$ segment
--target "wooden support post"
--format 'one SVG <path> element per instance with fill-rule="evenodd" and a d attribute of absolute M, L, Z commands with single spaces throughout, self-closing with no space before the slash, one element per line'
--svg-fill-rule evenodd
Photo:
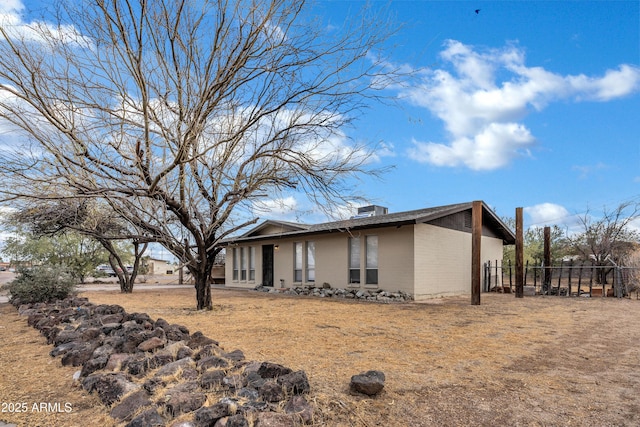
<path fill-rule="evenodd" d="M 516 271 L 515 275 L 516 283 L 516 289 L 515 294 L 516 298 L 523 298 L 524 294 L 524 267 L 523 262 L 524 258 L 523 256 L 524 250 L 523 227 L 523 208 L 519 206 L 516 210 Z"/>
<path fill-rule="evenodd" d="M 546 295 L 550 293 L 551 283 L 552 270 L 551 259 L 551 228 L 548 226 L 544 226 L 544 244 L 543 248 L 544 254 L 544 270 L 543 295 Z"/>
<path fill-rule="evenodd" d="M 481 301 L 480 295 L 481 291 L 481 249 L 483 201 L 474 201 L 472 205 L 472 249 L 471 294 L 471 305 L 480 305 Z"/>

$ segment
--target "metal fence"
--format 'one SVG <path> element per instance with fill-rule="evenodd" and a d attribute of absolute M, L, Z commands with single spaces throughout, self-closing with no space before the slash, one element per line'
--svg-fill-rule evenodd
<path fill-rule="evenodd" d="M 638 268 L 619 266 L 612 263 L 603 266 L 599 266 L 589 262 L 575 261 L 564 261 L 550 266 L 525 264 L 524 271 L 524 279 L 525 293 L 531 295 L 584 296 L 611 296 L 620 298 L 627 296 L 632 292 L 638 292 L 640 272 Z M 508 262 L 504 264 L 497 261 L 488 261 L 484 264 L 483 285 L 483 292 L 515 292 L 515 266 Z"/>

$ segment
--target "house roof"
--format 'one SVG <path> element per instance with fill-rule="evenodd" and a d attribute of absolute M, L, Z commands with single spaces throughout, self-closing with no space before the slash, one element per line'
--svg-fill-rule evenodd
<path fill-rule="evenodd" d="M 258 240 L 291 237 L 305 235 L 336 232 L 423 223 L 427 223 L 451 215 L 471 209 L 473 202 L 462 203 L 428 208 L 416 210 L 365 217 L 359 217 L 343 220 L 314 224 L 308 224 L 271 220 L 265 221 L 242 235 L 235 238 L 225 239 L 223 243 L 227 245 L 237 243 Z M 503 221 L 490 209 L 483 202 L 483 224 L 491 228 L 506 244 L 515 244 L 515 235 Z M 279 232 L 266 234 L 260 232 L 270 227 L 275 226 L 280 228 Z"/>

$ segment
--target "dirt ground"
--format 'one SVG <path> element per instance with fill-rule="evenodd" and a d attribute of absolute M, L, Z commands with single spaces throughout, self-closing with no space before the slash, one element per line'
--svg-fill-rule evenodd
<path fill-rule="evenodd" d="M 160 317 L 216 339 L 227 350 L 241 349 L 248 359 L 271 361 L 307 371 L 312 391 L 309 398 L 317 407 L 315 426 L 640 426 L 640 301 L 633 299 L 542 297 L 515 298 L 509 294 L 483 294 L 481 306 L 471 306 L 469 297 L 437 299 L 428 302 L 395 305 L 271 295 L 245 291 L 213 290 L 214 310 L 210 312 L 194 311 L 195 295 L 192 289 L 140 290 L 131 295 L 101 291 L 84 293 L 94 303 L 120 304 L 129 312 L 147 312 L 153 319 Z M 61 367 L 59 359 L 49 359 L 50 346 L 7 304 L 0 307 L 0 372 L 0 402 L 70 401 L 74 409 L 69 413 L 0 413 L 0 420 L 30 426 L 109 425 L 96 399 L 73 387 L 71 377 L 75 368 Z M 350 376 L 372 369 L 382 370 L 386 376 L 385 390 L 375 398 L 351 395 L 348 389 Z"/>

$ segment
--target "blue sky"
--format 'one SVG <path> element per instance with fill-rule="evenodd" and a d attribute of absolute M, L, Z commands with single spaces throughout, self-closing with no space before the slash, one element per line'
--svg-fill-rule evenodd
<path fill-rule="evenodd" d="M 367 112 L 350 134 L 354 139 L 381 139 L 387 143 L 386 157 L 381 157 L 381 163 L 396 166 L 381 182 L 365 181 L 366 192 L 393 211 L 483 199 L 502 216 L 514 216 L 515 207 L 525 207 L 525 225 L 572 224 L 574 215 L 611 209 L 628 200 L 639 200 L 640 190 L 640 1 L 474 1 L 392 1 L 390 10 L 405 27 L 393 39 L 398 48 L 389 52 L 389 60 L 416 68 L 427 67 L 414 86 L 398 92 L 398 107 L 377 107 Z M 362 4 L 356 2 L 321 2 L 334 23 L 349 10 Z"/>
<path fill-rule="evenodd" d="M 353 141 L 382 142 L 374 167 L 394 166 L 380 181 L 365 177 L 358 184 L 371 201 L 388 207 L 393 212 L 482 199 L 501 216 L 514 216 L 515 207 L 525 207 L 525 225 L 572 225 L 577 214 L 615 208 L 622 202 L 640 199 L 640 1 L 417 1 L 372 2 L 374 8 L 387 8 L 390 16 L 402 26 L 383 52 L 388 62 L 418 71 L 409 87 L 389 89 L 386 94 L 397 102 L 392 105 L 372 105 L 346 133 Z M 317 0 L 313 10 L 327 23 L 327 31 L 344 24 L 347 15 L 356 13 L 366 2 Z M 321 220 L 317 214 L 302 216 L 293 211 L 309 209 L 294 195 L 272 203 L 272 210 L 265 217 L 311 222 Z M 23 13 L 47 2 L 4 0 L 0 6 L 0 13 L 15 14 L 18 21 L 30 19 Z"/>

